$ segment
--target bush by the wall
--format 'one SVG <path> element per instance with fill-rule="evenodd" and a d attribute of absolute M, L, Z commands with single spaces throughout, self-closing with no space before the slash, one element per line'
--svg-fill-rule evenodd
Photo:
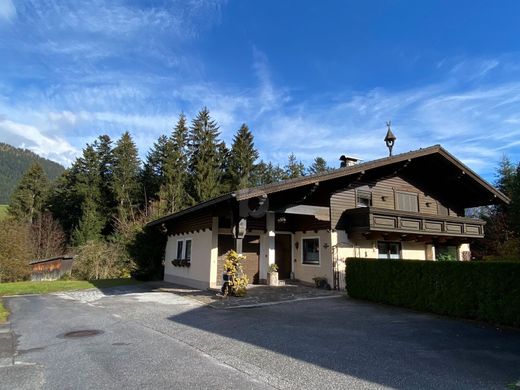
<path fill-rule="evenodd" d="M 492 262 L 441 262 L 417 260 L 402 260 L 348 259 L 346 267 L 346 288 L 350 297 L 378 302 L 467 319 L 475 319 L 503 325 L 520 326 L 520 263 Z"/>
<path fill-rule="evenodd" d="M 133 238 L 127 245 L 127 249 L 129 254 L 133 260 L 135 265 L 135 269 L 132 273 L 132 277 L 139 280 L 163 280 L 164 270 L 163 262 L 167 240 L 167 236 L 159 231 L 159 229 L 147 226 L 138 231 Z"/>

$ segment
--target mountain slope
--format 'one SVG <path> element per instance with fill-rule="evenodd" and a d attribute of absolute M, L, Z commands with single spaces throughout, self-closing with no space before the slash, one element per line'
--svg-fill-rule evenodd
<path fill-rule="evenodd" d="M 10 197 L 22 175 L 30 166 L 34 162 L 40 163 L 50 180 L 57 178 L 64 170 L 64 167 L 57 163 L 43 158 L 28 150 L 14 147 L 4 143 L 0 143 L 0 204 L 8 204 Z"/>

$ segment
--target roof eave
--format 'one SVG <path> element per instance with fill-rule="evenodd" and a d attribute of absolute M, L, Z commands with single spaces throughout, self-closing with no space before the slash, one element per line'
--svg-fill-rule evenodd
<path fill-rule="evenodd" d="M 150 222 L 145 226 L 151 227 L 159 225 L 166 222 L 180 217 L 187 214 L 203 209 L 207 207 L 212 206 L 230 199 L 236 198 L 234 193 L 228 193 L 215 198 L 211 199 L 180 211 L 160 218 L 156 220 Z"/>

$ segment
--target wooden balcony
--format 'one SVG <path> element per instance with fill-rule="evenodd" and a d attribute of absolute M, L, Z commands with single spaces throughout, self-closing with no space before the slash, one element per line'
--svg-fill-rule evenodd
<path fill-rule="evenodd" d="M 363 207 L 359 208 L 346 210 L 343 214 L 346 230 L 350 232 L 360 232 L 364 233 L 373 232 L 387 232 L 405 234 L 412 234 L 445 237 L 454 237 L 483 238 L 485 222 L 478 219 L 459 217 L 433 215 L 384 209 L 369 207 Z"/>

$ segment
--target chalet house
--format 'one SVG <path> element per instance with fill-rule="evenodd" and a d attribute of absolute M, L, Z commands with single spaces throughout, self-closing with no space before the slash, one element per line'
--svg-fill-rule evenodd
<path fill-rule="evenodd" d="M 484 236 L 484 221 L 465 217 L 465 209 L 491 204 L 508 203 L 508 198 L 480 177 L 439 145 L 363 163 L 344 157 L 341 168 L 327 172 L 254 188 L 249 188 L 226 194 L 154 221 L 149 225 L 161 227 L 168 235 L 165 257 L 165 280 L 198 288 L 216 287 L 220 285 L 224 254 L 232 248 L 246 255 L 245 271 L 253 284 L 266 281 L 269 265 L 275 263 L 279 266 L 279 279 L 295 279 L 310 283 L 314 277 L 326 277 L 335 288 L 343 288 L 344 260 L 349 257 L 389 259 L 410 259 L 435 260 L 441 257 L 462 260 L 471 260 L 470 243 Z"/>

